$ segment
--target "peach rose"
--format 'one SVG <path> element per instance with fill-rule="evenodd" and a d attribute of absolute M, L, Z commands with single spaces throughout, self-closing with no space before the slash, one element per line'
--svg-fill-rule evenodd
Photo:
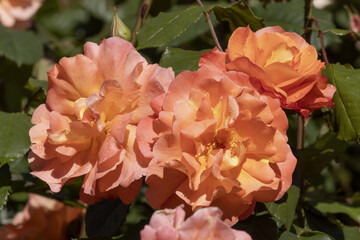
<path fill-rule="evenodd" d="M 172 208 L 185 202 L 185 210 L 190 213 L 201 207 L 216 206 L 223 211 L 225 219 L 233 224 L 239 219 L 247 217 L 252 211 L 256 202 L 269 202 L 281 198 L 291 184 L 296 161 L 287 143 L 286 131 L 288 127 L 288 121 L 277 100 L 265 95 L 261 95 L 252 88 L 248 75 L 240 72 L 230 71 L 224 73 L 212 71 L 213 65 L 208 68 L 203 66 L 196 72 L 187 71 L 180 73 L 170 85 L 167 94 L 157 98 L 151 103 L 157 115 L 145 118 L 138 125 L 137 138 L 139 146 L 144 155 L 153 158 L 149 165 L 146 182 L 149 186 L 146 192 L 146 196 L 150 205 L 154 208 Z"/>
<path fill-rule="evenodd" d="M 3 26 L 16 29 L 24 29 L 29 28 L 31 23 L 31 19 L 35 14 L 42 4 L 43 0 L 0 0 L 0 21 Z"/>
<path fill-rule="evenodd" d="M 0 238 L 4 240 L 31 240 L 35 239 L 40 240 L 45 240 L 49 239 L 56 240 L 67 240 L 66 231 L 69 224 L 76 219 L 81 217 L 84 213 L 83 209 L 74 207 L 67 206 L 60 202 L 38 195 L 29 193 L 29 199 L 23 211 L 18 213 L 13 219 L 13 223 L 0 227 Z"/>
<path fill-rule="evenodd" d="M 48 72 L 49 81 L 46 105 L 40 105 L 35 111 L 32 118 L 32 123 L 36 125 L 30 129 L 30 137 L 33 144 L 29 156 L 29 161 L 33 174 L 49 184 L 52 191 L 58 192 L 66 182 L 84 175 L 80 199 L 85 202 L 91 204 L 103 198 L 113 198 L 118 197 L 126 204 L 130 204 L 139 192 L 142 182 L 142 177 L 146 172 L 148 160 L 141 155 L 135 139 L 137 125 L 141 118 L 153 113 L 149 104 L 151 99 L 167 90 L 169 83 L 174 77 L 172 70 L 162 68 L 157 65 L 148 65 L 146 61 L 135 49 L 130 43 L 120 38 L 114 37 L 102 41 L 100 45 L 88 42 L 84 47 L 84 54 L 69 58 L 64 58 Z"/>
<path fill-rule="evenodd" d="M 263 28 L 254 33 L 249 27 L 241 27 L 235 30 L 229 40 L 228 49 L 228 54 L 223 53 L 216 49 L 202 55 L 199 66 L 212 64 L 217 70 L 224 71 L 237 71 L 245 73 L 249 75 L 253 84 L 259 92 L 269 92 L 275 97 L 280 99 L 283 108 L 290 109 L 301 113 L 303 116 L 308 117 L 311 111 L 327 106 L 333 107 L 332 97 L 335 91 L 335 87 L 329 84 L 327 78 L 321 75 L 321 70 L 324 69 L 324 63 L 317 59 L 318 56 L 315 48 L 307 43 L 302 37 L 295 33 L 291 32 L 285 32 L 280 26 Z"/>
<path fill-rule="evenodd" d="M 146 225 L 144 229 L 140 232 L 142 240 L 221 240 L 251 240 L 252 238 L 246 232 L 233 229 L 221 220 L 222 212 L 218 208 L 214 207 L 205 208 L 197 210 L 194 214 L 185 221 L 185 213 L 182 204 L 174 209 L 157 210 L 151 217 L 149 225 Z"/>

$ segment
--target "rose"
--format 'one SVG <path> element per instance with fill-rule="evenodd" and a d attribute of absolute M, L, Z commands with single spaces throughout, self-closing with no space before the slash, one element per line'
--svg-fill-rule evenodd
<path fill-rule="evenodd" d="M 6 27 L 17 29 L 24 29 L 29 28 L 31 21 L 32 16 L 35 14 L 42 4 L 43 0 L 0 0 L 0 23 Z"/>
<path fill-rule="evenodd" d="M 187 71 L 180 73 L 170 85 L 167 93 L 151 102 L 156 115 L 147 117 L 140 121 L 137 132 L 137 140 L 140 148 L 145 156 L 153 158 L 149 165 L 146 181 L 149 187 L 146 192 L 146 196 L 149 203 L 154 209 L 161 208 L 172 208 L 180 204 L 185 204 L 185 209 L 190 213 L 201 207 L 214 206 L 219 207 L 224 213 L 223 218 L 233 224 L 239 219 L 247 217 L 252 211 L 256 202 L 267 202 L 279 199 L 288 189 L 292 180 L 292 173 L 295 167 L 296 160 L 287 144 L 286 131 L 288 127 L 288 121 L 277 100 L 265 95 L 261 95 L 253 89 L 249 81 L 249 76 L 243 73 L 232 71 L 224 72 L 211 70 L 214 66 L 204 66 L 195 72 Z"/>
<path fill-rule="evenodd" d="M 169 239 L 174 240 L 206 240 L 204 239 L 220 240 L 224 239 L 229 240 L 251 240 L 251 237 L 246 232 L 233 229 L 221 220 L 222 211 L 215 207 L 199 209 L 192 216 L 185 220 L 185 212 L 182 205 L 172 209 L 157 210 L 151 217 L 149 225 L 146 225 L 144 229 L 140 232 L 142 240 L 165 240 Z"/>
<path fill-rule="evenodd" d="M 307 43 L 302 37 L 292 32 L 285 32 L 280 26 L 263 28 L 254 33 L 249 27 L 240 27 L 234 31 L 229 40 L 227 54 L 215 49 L 202 55 L 199 66 L 212 64 L 219 71 L 238 71 L 248 74 L 253 85 L 260 92 L 266 92 L 279 99 L 283 108 L 290 109 L 300 112 L 303 116 L 308 117 L 310 112 L 326 106 L 333 107 L 332 97 L 335 91 L 335 87 L 327 83 L 327 78 L 321 75 L 321 70 L 324 69 L 324 63 L 317 59 L 318 56 L 315 48 Z"/>
<path fill-rule="evenodd" d="M 31 239 L 44 240 L 48 239 L 57 240 L 63 240 L 67 239 L 66 233 L 66 229 L 69 224 L 76 219 L 81 217 L 85 212 L 80 208 L 67 206 L 60 202 L 38 195 L 30 193 L 29 198 L 22 212 L 17 213 L 13 220 L 12 224 L 8 224 L 0 227 L 0 233 L 1 239 L 12 240 L 10 239 L 23 240 Z"/>
<path fill-rule="evenodd" d="M 32 118 L 32 123 L 36 125 L 30 129 L 30 137 L 33 144 L 29 156 L 29 162 L 34 175 L 48 183 L 52 191 L 58 192 L 66 182 L 84 176 L 80 197 L 85 203 L 93 203 L 103 198 L 112 198 L 119 197 L 126 204 L 130 204 L 140 190 L 142 178 L 146 171 L 149 160 L 142 156 L 135 141 L 135 132 L 140 119 L 152 113 L 149 103 L 152 98 L 165 92 L 170 82 L 174 76 L 172 70 L 162 68 L 157 65 L 148 65 L 146 61 L 134 48 L 130 43 L 120 38 L 115 37 L 103 40 L 99 46 L 94 43 L 86 43 L 84 49 L 84 55 L 61 59 L 59 65 L 55 65 L 48 74 L 49 78 L 48 91 L 46 105 L 40 105 L 35 111 Z"/>

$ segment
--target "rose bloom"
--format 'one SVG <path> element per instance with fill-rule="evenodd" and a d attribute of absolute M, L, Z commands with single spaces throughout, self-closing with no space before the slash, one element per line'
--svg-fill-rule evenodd
<path fill-rule="evenodd" d="M 249 27 L 241 27 L 235 30 L 229 40 L 227 53 L 223 53 L 216 49 L 202 55 L 199 66 L 212 64 L 218 71 L 237 71 L 245 73 L 249 75 L 254 86 L 259 92 L 267 92 L 275 97 L 280 99 L 282 107 L 288 109 L 300 112 L 303 116 L 308 117 L 311 111 L 319 109 L 326 106 L 333 107 L 332 97 L 335 91 L 335 87 L 329 84 L 327 78 L 321 75 L 321 70 L 325 68 L 325 64 L 317 59 L 318 55 L 316 49 L 297 34 L 292 32 L 285 32 L 280 26 L 264 28 L 253 33 Z"/>
<path fill-rule="evenodd" d="M 140 232 L 141 236 L 141 240 L 216 240 L 251 240 L 250 235 L 243 231 L 233 229 L 227 224 L 221 220 L 222 212 L 218 208 L 214 207 L 205 208 L 197 210 L 192 216 L 185 220 L 185 212 L 182 205 L 172 209 L 157 210 L 151 217 L 149 225 L 146 225 L 144 229 Z"/>
<path fill-rule="evenodd" d="M 149 187 L 146 192 L 146 196 L 149 203 L 153 208 L 172 208 L 184 203 L 185 209 L 188 213 L 202 207 L 213 206 L 219 207 L 224 213 L 223 218 L 232 225 L 239 219 L 245 218 L 252 212 L 256 202 L 268 202 L 280 199 L 292 183 L 292 173 L 295 167 L 296 161 L 287 143 L 286 131 L 288 127 L 288 121 L 280 106 L 279 100 L 265 95 L 261 95 L 253 89 L 246 74 L 233 71 L 229 71 L 224 73 L 212 71 L 213 66 L 202 67 L 196 72 L 187 71 L 180 73 L 170 85 L 167 94 L 157 98 L 151 103 L 157 115 L 144 118 L 139 124 L 137 134 L 139 146 L 145 156 L 154 158 L 149 165 L 146 181 Z"/>
<path fill-rule="evenodd" d="M 4 240 L 48 240 L 48 239 L 55 240 L 67 240 L 66 231 L 69 224 L 76 219 L 82 217 L 84 211 L 80 208 L 67 206 L 58 201 L 30 193 L 28 201 L 24 209 L 15 216 L 12 224 L 8 224 L 0 227 L 0 238 Z"/>
<path fill-rule="evenodd" d="M 25 29 L 30 27 L 31 23 L 31 19 L 35 14 L 42 4 L 43 0 L 0 0 L 0 21 L 3 26 L 16 29 Z"/>
<path fill-rule="evenodd" d="M 49 184 L 52 191 L 59 192 L 65 183 L 84 175 L 80 196 L 81 201 L 92 204 L 103 198 L 113 198 L 118 197 L 126 204 L 130 204 L 140 190 L 142 182 L 142 177 L 146 172 L 148 160 L 141 155 L 135 139 L 137 125 L 141 118 L 153 113 L 149 104 L 151 99 L 167 90 L 169 83 L 174 77 L 172 70 L 162 68 L 157 65 L 148 65 L 146 61 L 135 49 L 130 43 L 120 38 L 114 37 L 102 41 L 100 45 L 88 42 L 84 47 L 84 54 L 69 58 L 64 58 L 48 72 L 49 83 L 46 104 L 40 105 L 35 111 L 32 118 L 32 123 L 36 125 L 30 129 L 30 136 L 32 144 L 29 156 L 29 161 L 33 174 Z"/>

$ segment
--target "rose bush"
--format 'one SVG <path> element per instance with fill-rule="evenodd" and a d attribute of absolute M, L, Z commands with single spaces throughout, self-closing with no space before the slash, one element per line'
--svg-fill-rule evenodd
<path fill-rule="evenodd" d="M 187 71 L 180 73 L 170 85 L 167 93 L 154 99 L 152 105 L 156 115 L 145 118 L 138 125 L 137 138 L 140 149 L 146 157 L 153 158 L 149 165 L 146 181 L 149 187 L 146 192 L 146 196 L 149 203 L 153 208 L 172 208 L 181 204 L 185 204 L 185 209 L 189 215 L 194 211 L 202 207 L 215 206 L 220 208 L 224 213 L 223 218 L 232 224 L 243 218 L 247 217 L 252 211 L 256 202 L 268 202 L 280 199 L 290 186 L 296 161 L 287 143 L 286 131 L 288 127 L 288 122 L 285 114 L 280 107 L 279 101 L 266 95 L 261 95 L 252 88 L 248 75 L 236 71 L 220 72 L 212 71 L 213 66 L 203 66 L 196 72 Z"/>
<path fill-rule="evenodd" d="M 319 109 L 326 106 L 333 107 L 332 97 L 335 91 L 335 87 L 329 84 L 327 78 L 322 75 L 321 70 L 325 68 L 325 64 L 318 59 L 318 55 L 316 49 L 297 34 L 292 32 L 286 32 L 280 27 L 266 27 L 254 33 L 249 27 L 240 27 L 233 32 L 229 40 L 227 53 L 221 52 L 216 48 L 210 52 L 203 54 L 200 62 L 200 66 L 208 64 L 212 64 L 218 71 L 238 71 L 248 74 L 253 85 L 260 92 L 267 92 L 273 96 L 280 99 L 283 108 L 290 109 L 301 113 L 303 116 L 308 117 L 311 111 Z"/>
<path fill-rule="evenodd" d="M 46 240 L 50 239 L 55 240 L 67 240 L 66 231 L 69 224 L 77 218 L 81 218 L 84 213 L 83 209 L 74 207 L 67 206 L 60 202 L 35 194 L 30 193 L 28 201 L 22 212 L 17 213 L 13 220 L 12 224 L 8 224 L 0 227 L 0 238 L 4 240 L 31 240 L 35 239 L 40 240 Z"/>
<path fill-rule="evenodd" d="M 36 125 L 30 129 L 30 137 L 33 144 L 29 156 L 29 161 L 33 174 L 49 184 L 52 191 L 59 192 L 64 184 L 80 176 L 84 176 L 80 197 L 85 203 L 93 203 L 103 198 L 110 198 L 119 197 L 124 203 L 129 204 L 139 192 L 142 181 L 142 177 L 146 172 L 148 160 L 142 156 L 135 140 L 135 132 L 140 119 L 152 113 L 149 103 L 151 99 L 165 92 L 174 75 L 171 69 L 164 69 L 155 64 L 150 66 L 130 43 L 120 38 L 113 37 L 102 41 L 100 45 L 88 42 L 84 48 L 84 54 L 69 58 L 64 58 L 48 72 L 49 82 L 46 104 L 40 105 L 35 111 L 32 118 L 32 123 Z"/>

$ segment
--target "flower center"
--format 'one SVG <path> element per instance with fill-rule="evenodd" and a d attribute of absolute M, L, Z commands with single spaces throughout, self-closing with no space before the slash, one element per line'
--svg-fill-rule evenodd
<path fill-rule="evenodd" d="M 234 131 L 226 129 L 221 129 L 216 131 L 215 135 L 212 142 L 207 144 L 203 151 L 198 155 L 199 159 L 201 165 L 205 166 L 212 165 L 208 161 L 210 155 L 215 156 L 221 149 L 223 152 L 222 159 L 220 167 L 220 170 L 228 170 L 238 166 L 241 162 L 245 154 L 245 150 L 246 150 L 245 146 L 239 138 Z"/>
<path fill-rule="evenodd" d="M 272 52 L 271 56 L 266 63 L 264 67 L 266 67 L 271 64 L 274 63 L 278 62 L 283 63 L 292 62 L 293 58 L 294 58 L 294 54 L 291 48 L 287 47 L 288 46 L 284 43 Z"/>

